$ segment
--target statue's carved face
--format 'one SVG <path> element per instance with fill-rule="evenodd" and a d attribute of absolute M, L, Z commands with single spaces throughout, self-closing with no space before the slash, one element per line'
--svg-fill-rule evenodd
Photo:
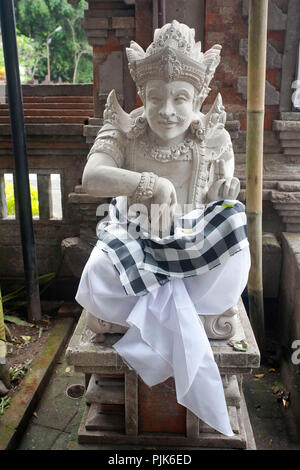
<path fill-rule="evenodd" d="M 183 138 L 193 119 L 195 89 L 190 83 L 183 81 L 176 81 L 168 83 L 163 80 L 151 80 L 146 84 L 145 103 L 145 114 L 150 128 L 159 138 L 162 144 L 170 145 L 179 143 Z"/>

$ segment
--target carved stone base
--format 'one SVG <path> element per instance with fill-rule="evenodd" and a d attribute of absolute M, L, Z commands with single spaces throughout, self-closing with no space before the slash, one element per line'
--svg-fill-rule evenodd
<path fill-rule="evenodd" d="M 151 388 L 146 387 L 133 371 L 125 371 L 123 379 L 118 375 L 114 375 L 111 369 L 109 375 L 93 374 L 90 379 L 86 395 L 87 406 L 78 432 L 78 440 L 80 444 L 90 443 L 105 444 L 161 445 L 178 446 L 182 447 L 186 446 L 202 448 L 222 448 L 255 449 L 255 444 L 242 392 L 235 375 L 223 376 L 224 389 L 230 421 L 234 436 L 226 437 L 215 430 L 201 420 L 190 411 L 177 404 L 173 379 Z"/>
<path fill-rule="evenodd" d="M 209 339 L 226 339 L 234 336 L 236 329 L 236 319 L 237 307 L 235 306 L 219 315 L 199 315 L 200 318 L 203 324 L 207 335 Z M 128 328 L 121 325 L 116 324 L 104 321 L 87 312 L 87 325 L 89 329 L 95 333 L 95 335 L 92 340 L 94 342 L 105 342 L 105 333 L 113 334 L 117 333 L 124 334 Z"/>
<path fill-rule="evenodd" d="M 223 313 L 219 315 L 198 315 L 203 323 L 208 339 L 226 339 L 230 338 L 235 335 L 236 329 L 236 320 L 237 306 L 234 306 Z"/>
<path fill-rule="evenodd" d="M 235 339 L 245 338 L 249 346 L 246 352 L 236 351 L 224 340 L 211 340 L 212 351 L 222 377 L 226 401 L 234 436 L 229 437 L 222 435 L 209 427 L 191 412 L 177 403 L 174 381 L 171 377 L 165 382 L 150 388 L 138 377 L 134 370 L 129 369 L 113 347 L 120 335 L 115 334 L 105 335 L 105 342 L 98 344 L 91 344 L 92 331 L 86 327 L 86 313 L 84 309 L 73 334 L 66 352 L 67 364 L 75 366 L 75 371 L 84 373 L 86 377 L 86 406 L 78 432 L 78 443 L 83 444 L 111 445 L 158 446 L 173 446 L 177 448 L 186 446 L 206 449 L 211 448 L 238 448 L 255 449 L 255 444 L 247 410 L 242 391 L 242 376 L 260 365 L 260 355 L 250 323 L 241 299 L 238 300 Z"/>

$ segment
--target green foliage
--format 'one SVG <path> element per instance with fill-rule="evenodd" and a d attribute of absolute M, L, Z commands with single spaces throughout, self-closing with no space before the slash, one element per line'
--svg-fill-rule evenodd
<path fill-rule="evenodd" d="M 0 398 L 0 418 L 1 418 L 3 414 L 5 409 L 9 406 L 10 399 L 6 394 L 5 396 Z"/>
<path fill-rule="evenodd" d="M 26 360 L 23 365 L 16 366 L 12 367 L 9 369 L 10 379 L 12 383 L 19 380 L 19 379 L 24 377 L 25 373 L 27 372 L 32 361 L 33 360 Z"/>
<path fill-rule="evenodd" d="M 7 214 L 10 215 L 15 215 L 15 207 L 14 190 L 13 183 L 7 182 L 6 180 L 5 184 L 5 188 L 7 207 Z M 38 216 L 39 214 L 38 192 L 37 189 L 30 185 L 31 200 L 32 212 L 33 216 Z"/>
<path fill-rule="evenodd" d="M 32 42 L 26 43 L 33 45 L 35 52 L 35 60 L 32 64 L 32 58 L 30 55 L 29 64 L 24 65 L 27 70 L 29 67 L 32 73 L 30 76 L 42 81 L 44 80 L 47 74 L 47 49 L 46 44 L 50 34 L 59 26 L 62 26 L 61 30 L 51 36 L 51 41 L 49 45 L 50 54 L 51 76 L 51 81 L 56 82 L 61 78 L 63 82 L 73 82 L 73 78 L 77 60 L 80 53 L 85 52 L 84 56 L 81 55 L 78 68 L 75 79 L 77 83 L 91 83 L 93 75 L 91 57 L 92 51 L 81 25 L 81 20 L 88 5 L 85 0 L 81 0 L 74 5 L 70 5 L 67 0 L 14 0 L 15 6 L 16 21 L 18 32 L 21 36 L 26 37 Z"/>

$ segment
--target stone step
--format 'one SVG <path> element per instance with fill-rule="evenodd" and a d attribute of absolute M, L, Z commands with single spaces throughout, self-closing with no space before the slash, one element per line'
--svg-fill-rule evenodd
<path fill-rule="evenodd" d="M 61 136 L 71 137 L 75 136 L 77 137 L 82 135 L 83 127 L 83 123 L 76 122 L 74 123 L 68 123 L 64 122 L 60 123 L 56 122 L 49 123 L 45 123 L 40 119 L 38 119 L 38 123 L 25 123 L 26 133 L 27 136 L 34 136 L 39 139 L 41 139 L 45 136 L 53 138 L 53 136 Z M 10 123 L 5 123 L 0 125 L 0 131 L 1 139 L 3 135 L 4 136 L 11 136 L 11 128 Z"/>
<path fill-rule="evenodd" d="M 68 124 L 75 123 L 86 124 L 88 119 L 88 117 L 83 116 L 66 116 L 44 117 L 26 117 L 25 115 L 25 124 L 30 124 L 37 123 L 35 124 L 56 123 L 63 123 Z M 9 117 L 0 117 L 0 124 L 8 124 L 10 121 Z"/>
<path fill-rule="evenodd" d="M 49 117 L 56 116 L 60 117 L 67 116 L 79 116 L 87 118 L 93 116 L 93 109 L 78 108 L 76 109 L 31 109 L 25 108 L 24 111 L 25 117 L 34 117 L 38 116 L 45 117 L 43 116 Z M 0 116 L 9 116 L 9 110 L 0 109 Z"/>
<path fill-rule="evenodd" d="M 62 96 L 23 96 L 23 103 L 47 103 L 45 102 L 52 103 L 93 103 L 93 96 L 70 96 L 64 95 Z"/>
<path fill-rule="evenodd" d="M 124 412 L 113 412 L 115 411 L 107 412 L 103 412 L 100 404 L 91 404 L 88 413 L 85 425 L 86 430 L 91 431 L 105 431 L 124 432 L 125 428 L 125 416 Z"/>
<path fill-rule="evenodd" d="M 87 403 L 110 404 L 125 404 L 125 394 L 124 377 L 120 376 L 113 377 L 109 377 L 101 376 L 97 374 L 92 374 L 87 390 L 86 395 L 85 395 Z"/>
<path fill-rule="evenodd" d="M 79 103 L 59 102 L 60 103 L 54 102 L 42 102 L 44 103 L 36 102 L 26 102 L 24 103 L 23 104 L 24 110 L 33 109 L 53 109 L 57 110 L 72 109 L 89 110 L 94 108 L 94 107 L 93 103 L 88 102 L 84 103 L 80 102 Z M 0 104 L 0 110 L 5 110 L 9 111 L 9 107 L 8 104 Z"/>

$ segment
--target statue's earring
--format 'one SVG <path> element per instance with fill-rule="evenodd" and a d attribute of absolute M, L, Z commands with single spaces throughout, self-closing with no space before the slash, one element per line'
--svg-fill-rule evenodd
<path fill-rule="evenodd" d="M 144 111 L 143 114 L 134 119 L 134 120 L 133 124 L 128 133 L 127 136 L 130 140 L 130 138 L 135 138 L 139 136 L 145 132 L 147 128 L 147 121 Z"/>
<path fill-rule="evenodd" d="M 194 112 L 195 118 L 196 119 L 193 119 L 190 125 L 190 130 L 193 135 L 195 135 L 196 138 L 201 141 L 204 139 L 205 133 L 205 128 L 200 117 L 200 116 L 195 113 Z"/>

